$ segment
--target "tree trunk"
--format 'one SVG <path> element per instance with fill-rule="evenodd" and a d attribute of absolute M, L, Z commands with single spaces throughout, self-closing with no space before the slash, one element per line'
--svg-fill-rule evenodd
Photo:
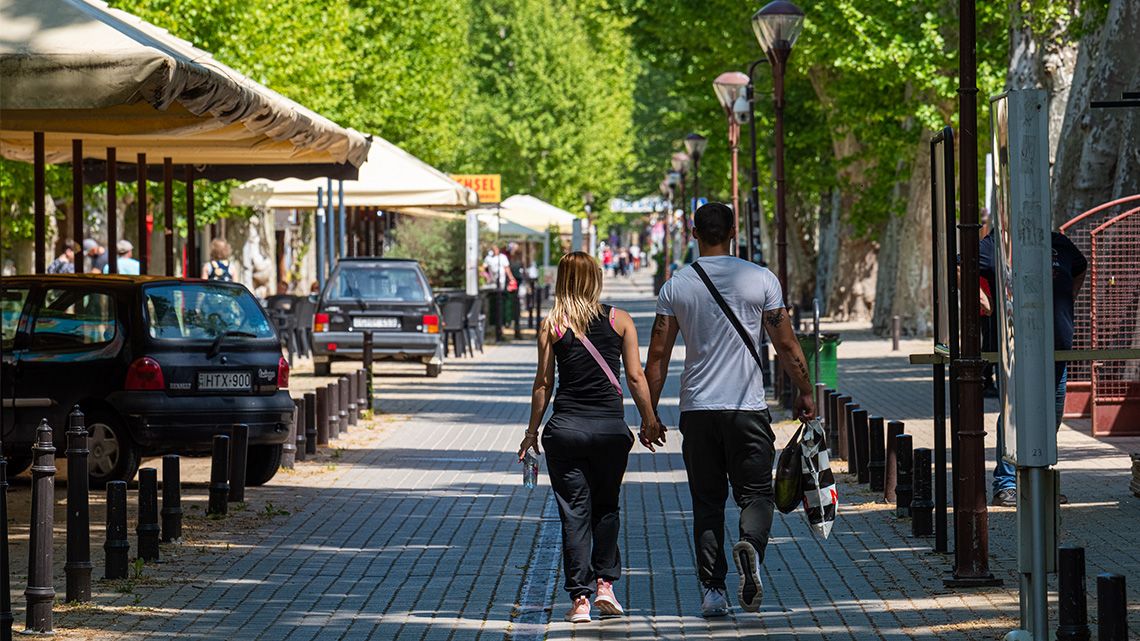
<path fill-rule="evenodd" d="M 890 331 L 891 316 L 894 311 L 894 296 L 896 289 L 896 276 L 899 257 L 902 216 L 891 215 L 882 233 L 878 256 L 878 270 L 875 283 L 874 307 L 872 311 L 871 319 L 873 330 L 881 336 Z"/>
<path fill-rule="evenodd" d="M 1069 20 L 1068 14 L 1062 12 L 1057 22 L 1049 26 L 1047 32 L 1035 33 L 1016 12 L 1013 17 L 1010 35 L 1010 59 L 1006 85 L 1006 89 L 1042 88 L 1047 91 L 1049 107 L 1049 156 L 1051 165 L 1055 160 L 1078 53 L 1078 44 L 1068 36 Z"/>
<path fill-rule="evenodd" d="M 1136 141 L 1140 139 L 1140 111 L 1135 108 L 1092 109 L 1090 102 L 1097 100 L 1120 100 L 1124 91 L 1136 91 L 1140 84 L 1140 39 L 1136 35 L 1136 25 L 1140 23 L 1140 4 L 1133 0 L 1111 0 L 1104 24 L 1087 34 L 1082 40 L 1073 77 L 1072 87 L 1059 139 L 1051 186 L 1053 201 L 1054 224 L 1058 225 L 1094 206 L 1113 199 L 1140 192 L 1140 155 Z"/>
<path fill-rule="evenodd" d="M 911 167 L 905 214 L 898 218 L 898 248 L 894 271 L 894 288 L 890 308 L 892 314 L 900 317 L 904 335 L 927 336 L 932 326 L 932 290 L 931 185 L 931 168 L 929 148 L 930 132 L 923 131 Z"/>

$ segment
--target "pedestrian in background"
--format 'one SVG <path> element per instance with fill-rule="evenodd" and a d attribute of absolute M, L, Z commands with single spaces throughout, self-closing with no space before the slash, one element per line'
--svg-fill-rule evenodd
<path fill-rule="evenodd" d="M 563 257 L 559 264 L 554 304 L 538 335 L 538 367 L 533 385 L 530 420 L 518 452 L 520 462 L 529 448 L 539 453 L 538 429 L 554 389 L 556 368 L 558 385 L 553 412 L 542 433 L 551 485 L 555 493 L 561 521 L 565 588 L 573 602 L 564 619 L 573 623 L 590 622 L 590 594 L 596 594 L 594 603 L 603 614 L 624 614 L 612 585 L 621 577 L 619 493 L 634 438 L 624 420 L 623 394 L 619 380 L 623 361 L 629 388 L 641 416 L 642 429 L 656 423 L 651 407 L 649 391 L 640 360 L 636 330 L 629 313 L 599 303 L 603 279 L 598 263 L 585 252 L 574 252 Z"/>
<path fill-rule="evenodd" d="M 117 261 L 117 273 L 124 275 L 140 275 L 141 271 L 140 262 L 133 258 L 133 244 L 129 241 L 125 239 L 121 239 L 116 243 Z M 104 265 L 103 269 L 103 273 L 109 273 L 109 265 Z"/>
<path fill-rule="evenodd" d="M 210 250 L 210 261 L 203 266 L 201 278 L 208 280 L 224 282 L 234 282 L 231 259 L 232 251 L 228 242 L 223 239 L 216 238 L 211 241 Z"/>
<path fill-rule="evenodd" d="M 83 250 L 90 261 L 88 269 L 89 273 L 105 273 L 109 257 L 105 248 L 94 239 L 88 238 L 83 241 Z"/>
<path fill-rule="evenodd" d="M 746 612 L 758 612 L 764 594 L 760 573 L 773 519 L 774 499 L 772 475 L 775 446 L 757 346 L 763 328 L 769 335 L 784 368 L 798 391 L 794 404 L 795 416 L 805 421 L 814 417 L 813 389 L 804 356 L 793 331 L 778 279 L 767 269 L 730 255 L 730 245 L 736 233 L 732 209 L 721 203 L 708 203 L 696 211 L 694 231 L 700 254 L 698 261 L 676 272 L 660 290 L 646 369 L 654 409 L 660 397 L 678 332 L 684 337 L 686 356 L 680 395 L 682 449 L 692 501 L 696 563 L 702 591 L 702 614 L 707 617 L 724 616 L 728 611 L 726 584 L 727 565 L 724 549 L 724 515 L 729 486 L 740 509 L 739 542 L 733 547 L 733 558 L 740 576 L 739 603 Z M 664 426 L 658 422 L 643 432 L 642 441 L 648 445 L 661 444 L 665 437 Z"/>
<path fill-rule="evenodd" d="M 63 244 L 63 250 L 61 254 L 50 263 L 46 269 L 47 274 L 75 274 L 75 263 L 76 247 L 74 242 L 70 240 L 65 240 Z"/>

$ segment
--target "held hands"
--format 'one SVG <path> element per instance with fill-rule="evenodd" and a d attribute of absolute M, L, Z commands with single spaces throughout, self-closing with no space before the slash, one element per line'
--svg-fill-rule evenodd
<path fill-rule="evenodd" d="M 655 417 L 643 418 L 641 427 L 639 433 L 639 439 L 642 445 L 652 452 L 656 452 L 655 446 L 662 447 L 666 444 L 666 434 L 667 428 Z"/>
<path fill-rule="evenodd" d="M 533 433 L 527 431 L 524 436 L 523 440 L 520 444 L 520 448 L 518 452 L 518 459 L 520 463 L 523 462 L 524 456 L 527 449 L 533 448 L 536 455 L 541 454 L 539 447 L 538 436 L 537 432 Z"/>
<path fill-rule="evenodd" d="M 794 413 L 797 419 L 803 422 L 809 421 L 815 418 L 816 410 L 814 403 L 813 393 L 801 393 L 796 396 L 793 405 Z"/>

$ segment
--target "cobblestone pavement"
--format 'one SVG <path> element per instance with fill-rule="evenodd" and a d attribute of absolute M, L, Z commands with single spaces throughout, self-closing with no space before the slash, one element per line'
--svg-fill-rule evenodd
<path fill-rule="evenodd" d="M 734 613 L 719 620 L 700 619 L 690 528 L 690 505 L 676 431 L 661 453 L 634 450 L 622 494 L 624 578 L 616 587 L 629 615 L 575 627 L 560 620 L 568 601 L 561 589 L 558 521 L 546 479 L 534 491 L 522 488 L 514 452 L 526 421 L 534 358 L 533 341 L 489 347 L 482 357 L 449 361 L 438 379 L 424 379 L 419 367 L 380 365 L 378 383 L 383 416 L 353 432 L 320 458 L 249 492 L 247 510 L 217 522 L 194 514 L 205 494 L 191 472 L 187 544 L 163 547 L 166 562 L 142 569 L 128 584 L 97 582 L 94 604 L 63 609 L 56 622 L 61 639 L 403 640 L 532 639 L 996 639 L 1016 624 L 1017 602 L 1012 580 L 1011 514 L 998 510 L 992 521 L 993 570 L 1008 579 L 1004 588 L 953 592 L 941 587 L 948 557 L 930 552 L 930 540 L 910 538 L 908 521 L 895 519 L 890 508 L 840 474 L 841 515 L 829 541 L 813 539 L 800 512 L 777 517 L 763 574 L 767 589 L 761 614 Z M 1075 503 L 1065 509 L 1065 539 L 1088 545 L 1092 573 L 1103 567 L 1127 568 L 1133 591 L 1140 582 L 1134 533 L 1140 526 L 1138 502 L 1115 488 L 1121 450 L 1066 428 L 1062 435 L 1068 493 Z M 922 370 L 905 364 L 884 342 L 847 326 L 840 352 L 843 387 L 875 412 L 905 420 L 920 442 L 929 432 L 929 403 Z M 645 345 L 654 308 L 646 279 L 606 282 L 606 296 L 635 315 Z M 677 425 L 677 375 L 673 375 L 662 403 L 662 420 Z M 17 621 L 22 619 L 24 579 L 16 577 Z M 791 423 L 776 425 L 778 445 L 791 436 Z M 729 546 L 735 539 L 736 509 L 729 509 Z M 293 386 L 303 388 L 317 381 L 298 373 Z M 99 575 L 101 533 L 92 540 Z M 678 374 L 685 349 L 678 345 L 673 363 Z"/>

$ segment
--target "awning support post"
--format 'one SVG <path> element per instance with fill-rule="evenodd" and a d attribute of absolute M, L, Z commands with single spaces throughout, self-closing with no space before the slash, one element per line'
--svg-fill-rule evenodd
<path fill-rule="evenodd" d="M 33 132 L 34 158 L 34 274 L 42 274 L 46 273 L 46 199 L 45 176 L 45 136 L 43 132 Z"/>
<path fill-rule="evenodd" d="M 174 235 L 173 186 L 173 169 L 172 158 L 166 157 L 163 161 L 164 203 L 164 226 L 165 276 L 175 276 Z"/>
<path fill-rule="evenodd" d="M 137 218 L 138 258 L 140 265 L 140 274 L 144 275 L 148 274 L 149 262 L 151 256 L 147 218 L 148 207 L 147 202 L 147 162 L 145 153 L 138 153 L 137 158 L 137 204 L 138 214 Z"/>
<path fill-rule="evenodd" d="M 344 257 L 348 255 L 347 250 L 346 216 L 344 200 L 344 189 L 343 180 L 338 180 L 338 231 L 339 253 L 338 257 Z"/>
<path fill-rule="evenodd" d="M 107 272 L 113 274 L 118 273 L 117 243 L 118 237 L 117 212 L 117 169 L 116 148 L 108 147 L 106 153 L 107 162 L 106 167 L 107 174 L 106 178 L 107 190 L 107 238 L 106 251 L 108 256 L 107 263 Z"/>
<path fill-rule="evenodd" d="M 316 277 L 319 289 L 323 290 L 325 279 L 324 275 L 325 247 L 324 194 L 323 188 L 317 187 L 317 207 L 314 212 L 315 258 L 315 267 Z"/>
<path fill-rule="evenodd" d="M 185 185 L 187 228 L 188 232 L 187 243 L 188 267 L 184 277 L 196 278 L 200 276 L 201 270 L 200 258 L 197 239 L 199 232 L 196 225 L 195 212 L 194 179 L 193 166 L 185 165 Z"/>
<path fill-rule="evenodd" d="M 80 244 L 80 250 L 76 251 L 75 260 L 75 270 L 76 274 L 85 272 L 84 264 L 85 254 L 81 246 L 84 239 L 84 203 L 83 180 L 83 164 L 82 139 L 72 139 L 72 203 L 73 215 L 72 226 L 73 242 Z"/>

